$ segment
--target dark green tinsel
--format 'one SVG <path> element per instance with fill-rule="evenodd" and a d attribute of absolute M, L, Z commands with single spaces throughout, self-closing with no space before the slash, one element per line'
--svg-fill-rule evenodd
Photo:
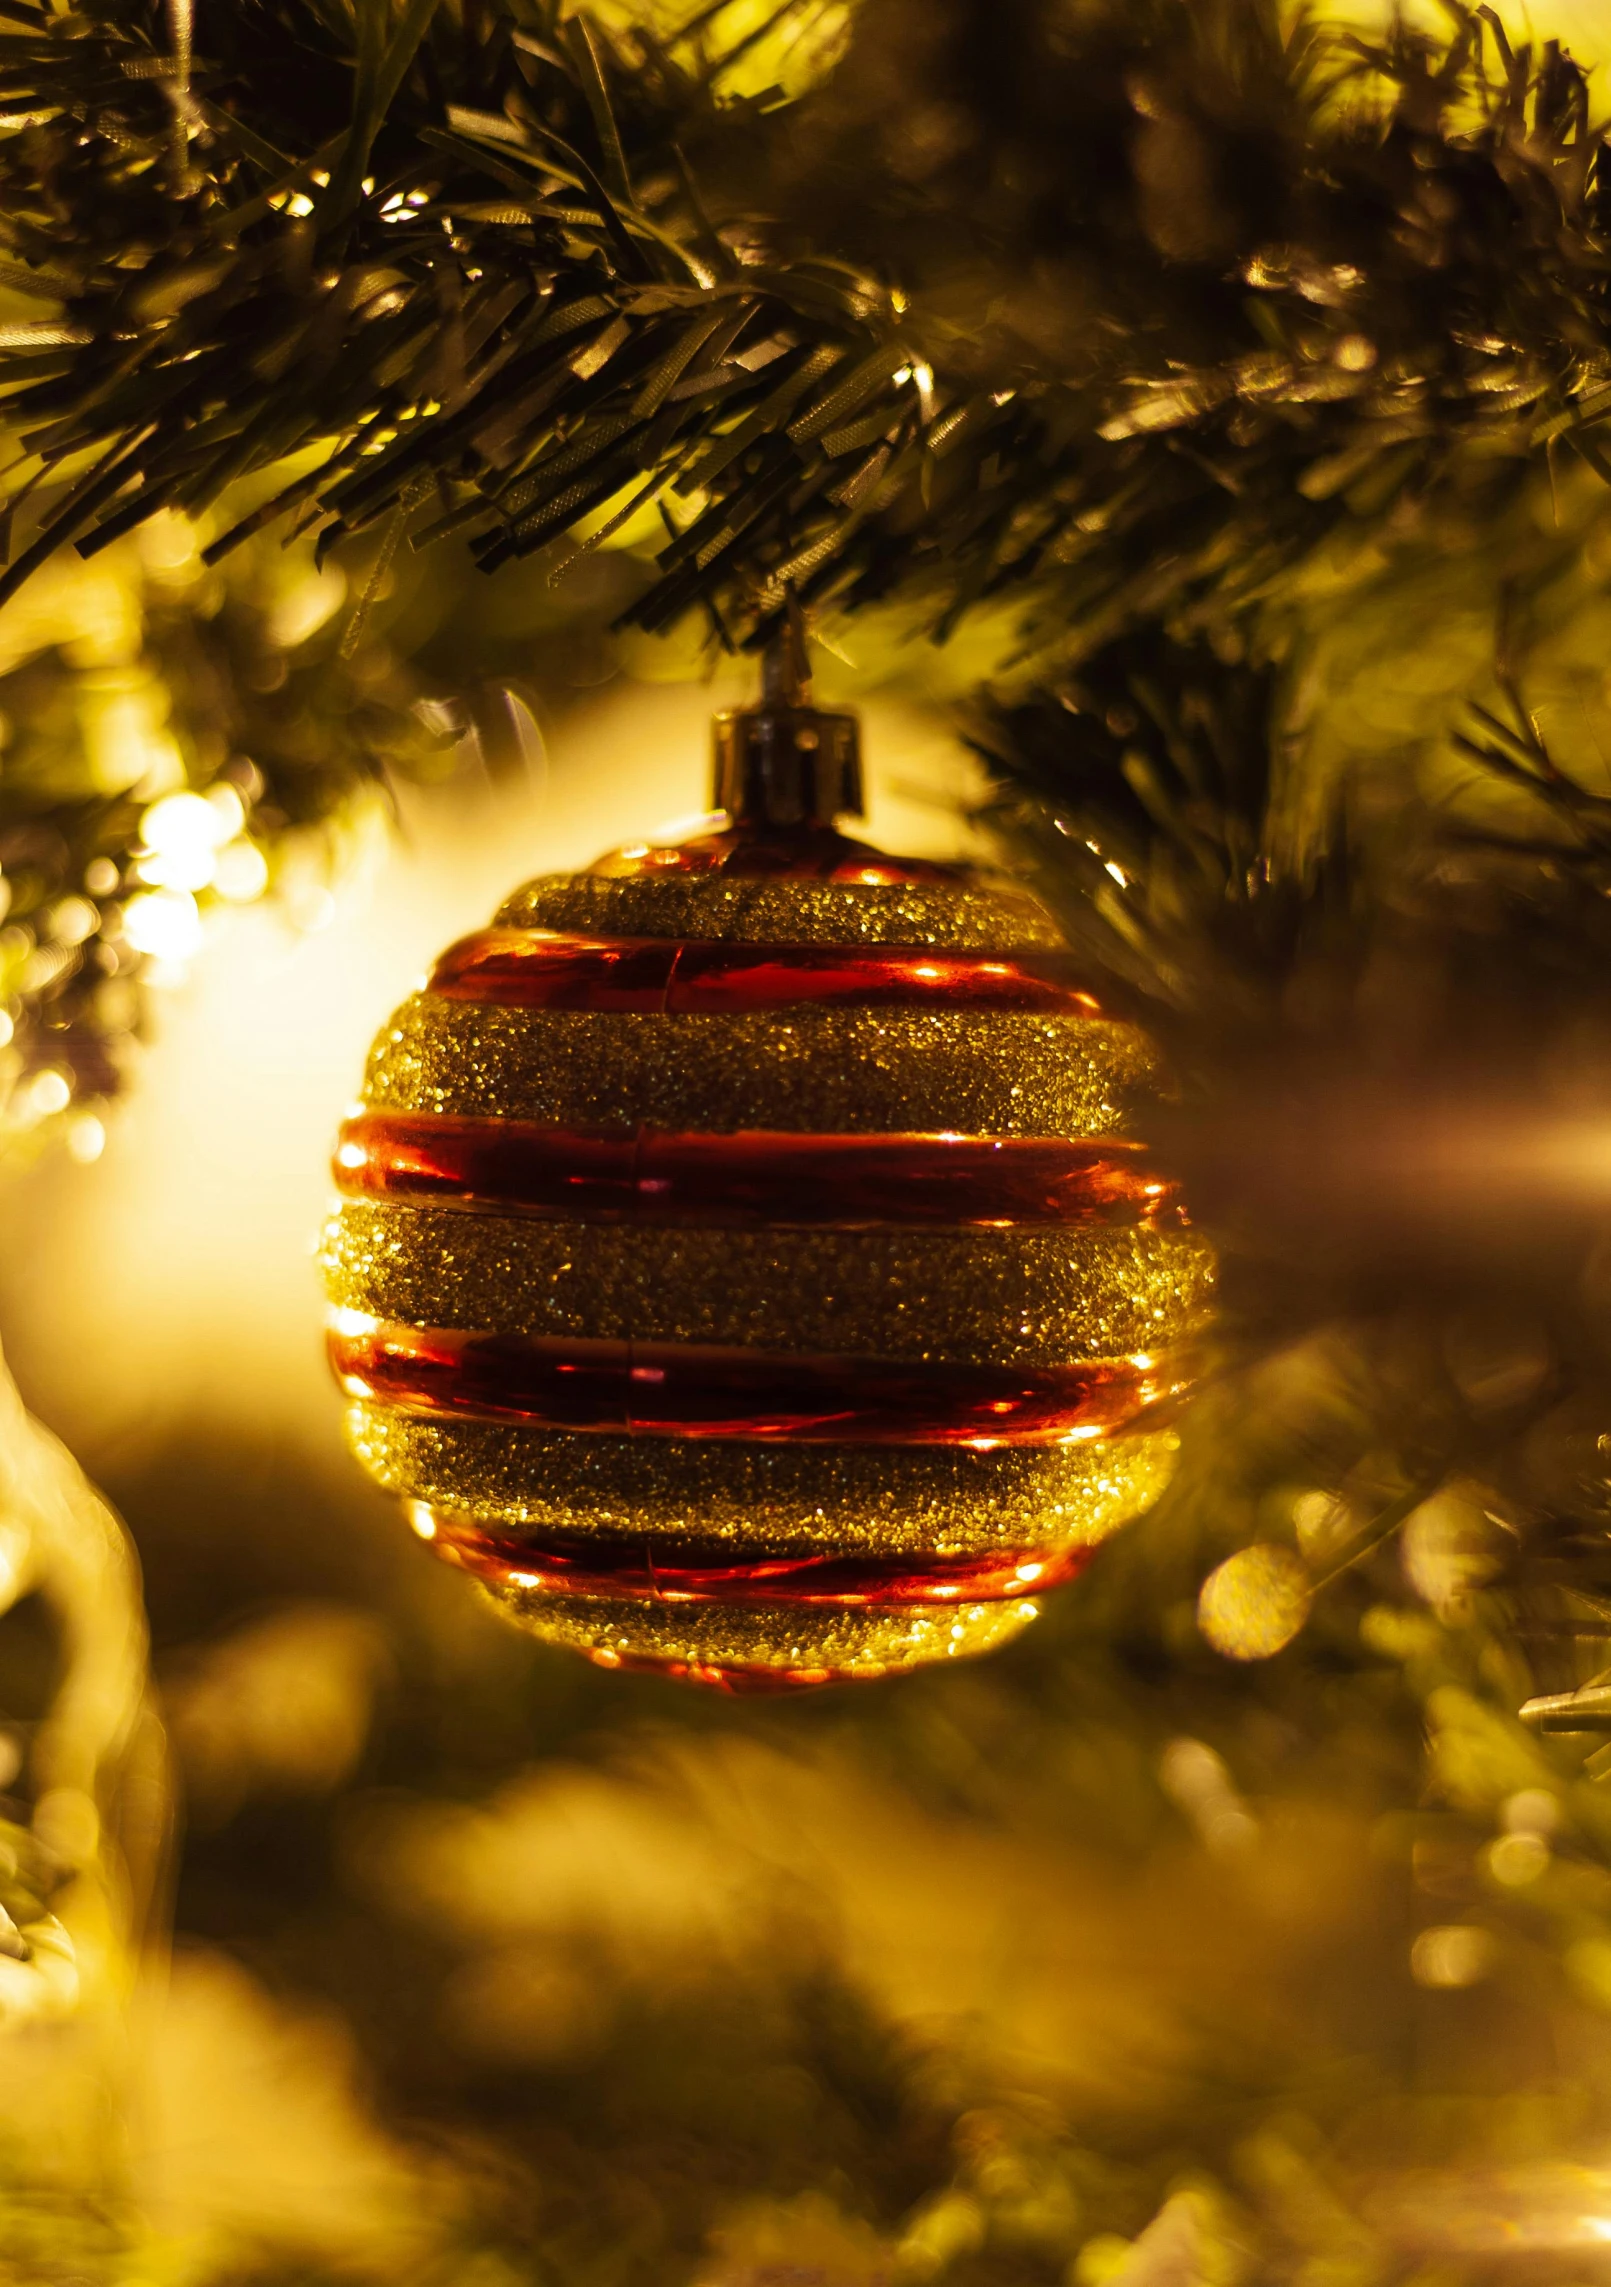
<path fill-rule="evenodd" d="M 418 544 L 459 530 L 485 568 L 552 543 L 582 519 L 660 501 L 668 537 L 632 618 L 658 629 L 700 604 L 734 637 L 775 615 L 784 587 L 852 606 L 910 589 L 942 628 L 978 599 L 1018 588 L 1084 641 L 1130 621 L 1234 614 L 1350 515 L 1383 521 L 1437 488 L 1455 454 L 1479 452 L 1498 491 L 1544 454 L 1611 468 L 1600 440 L 1610 406 L 1603 173 L 1582 74 L 1555 48 L 1514 57 L 1495 27 L 1462 10 L 1445 48 L 1404 30 L 1373 46 L 1280 17 L 1268 0 L 1155 0 L 1069 15 L 1031 0 L 943 8 L 870 0 L 828 86 L 795 103 L 724 98 L 720 9 L 665 45 L 640 28 L 614 38 L 550 0 L 342 13 L 302 0 L 203 6 L 190 55 L 175 53 L 168 13 L 147 1 L 68 13 L 8 0 L 0 48 L 3 283 L 53 308 L 9 334 L 0 368 L 21 445 L 8 591 L 54 546 L 92 550 L 165 505 L 205 508 L 242 475 L 286 463 L 285 482 L 214 548 L 277 516 L 320 523 L 326 541 L 392 519 Z"/>

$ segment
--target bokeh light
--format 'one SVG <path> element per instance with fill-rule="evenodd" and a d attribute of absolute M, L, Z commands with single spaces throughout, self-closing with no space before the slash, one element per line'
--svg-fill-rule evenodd
<path fill-rule="evenodd" d="M 1303 1628 L 1312 1602 L 1312 1586 L 1308 1572 L 1293 1550 L 1266 1543 L 1243 1548 L 1221 1563 L 1202 1584 L 1197 1617 L 1204 1637 L 1224 1657 L 1245 1661 L 1267 1659 L 1285 1648 Z"/>
<path fill-rule="evenodd" d="M 125 937 L 136 950 L 164 963 L 183 963 L 193 956 L 202 943 L 202 921 L 194 895 L 186 888 L 140 891 L 124 907 L 123 926 Z"/>

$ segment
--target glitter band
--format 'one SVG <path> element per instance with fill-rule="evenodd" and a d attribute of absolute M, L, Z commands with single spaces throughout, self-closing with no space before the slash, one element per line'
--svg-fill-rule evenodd
<path fill-rule="evenodd" d="M 496 914 L 497 926 L 547 929 L 602 936 L 741 940 L 753 944 L 889 945 L 984 951 L 1065 950 L 1064 940 L 1046 911 L 1021 894 L 949 884 L 897 885 L 786 878 L 737 878 L 720 873 L 647 875 L 623 878 L 591 874 L 542 877 L 518 889 Z"/>
<path fill-rule="evenodd" d="M 371 1109 L 513 1119 L 600 1133 L 631 1134 L 641 1127 L 729 1134 L 746 1129 L 867 1134 L 931 1131 L 980 1135 L 1098 1137 L 1125 1128 L 1132 1100 L 1157 1082 L 1154 1054 L 1134 1027 L 1108 1020 L 1077 1017 L 808 1008 L 781 1014 L 656 1015 L 486 1008 L 424 993 L 405 1003 L 375 1044 L 364 1093 Z"/>
<path fill-rule="evenodd" d="M 1088 1227 L 852 1230 L 582 1223 L 355 1202 L 344 1206 L 325 1235 L 324 1262 L 329 1298 L 340 1307 L 422 1327 L 449 1325 L 480 1332 L 743 1346 L 774 1352 L 849 1352 L 905 1361 L 1060 1366 L 1095 1357 L 1148 1353 L 1186 1338 L 1207 1314 L 1213 1259 L 1196 1233 Z"/>
<path fill-rule="evenodd" d="M 395 1495 L 442 1510 L 469 1512 L 502 1532 L 611 1538 L 810 1553 L 829 1547 L 851 1554 L 925 1556 L 1097 1543 L 1158 1495 L 1169 1477 L 1176 1441 L 1168 1429 L 1147 1429 L 1084 1445 L 1055 1447 L 855 1446 L 637 1438 L 601 1433 L 571 1433 L 463 1417 L 431 1416 L 360 1402 L 347 1412 L 348 1441 L 366 1470 Z"/>
<path fill-rule="evenodd" d="M 804 1687 L 840 1680 L 870 1680 L 949 1658 L 973 1656 L 1006 1644 L 1036 1617 L 1040 1607 L 1028 1599 L 949 1606 L 883 1606 L 852 1608 L 777 1603 L 677 1604 L 556 1596 L 542 1590 L 511 1587 L 490 1592 L 505 1615 L 545 1640 L 582 1652 L 601 1667 L 649 1670 L 732 1690 Z"/>

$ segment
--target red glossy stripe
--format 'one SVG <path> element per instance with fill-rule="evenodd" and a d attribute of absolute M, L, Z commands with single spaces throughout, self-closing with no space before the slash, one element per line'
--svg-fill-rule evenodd
<path fill-rule="evenodd" d="M 1171 1388 L 1163 1370 L 1124 1359 L 1092 1361 L 1063 1368 L 1015 1369 L 967 1365 L 919 1365 L 855 1358 L 778 1355 L 704 1346 L 545 1339 L 382 1324 L 371 1331 L 330 1334 L 331 1365 L 349 1393 L 416 1410 L 469 1415 L 571 1430 L 612 1430 L 691 1438 L 762 1438 L 799 1442 L 1039 1444 L 1098 1437 L 1132 1419 Z"/>
<path fill-rule="evenodd" d="M 619 1221 L 636 1215 L 639 1144 L 632 1135 L 610 1137 L 511 1121 L 416 1114 L 361 1114 L 343 1123 L 332 1168 L 343 1196 L 482 1208 L 588 1220 Z"/>
<path fill-rule="evenodd" d="M 428 990 L 451 999 L 518 1007 L 661 1013 L 679 949 L 673 940 L 604 939 L 546 931 L 492 928 L 475 933 L 449 946 L 430 971 Z"/>
<path fill-rule="evenodd" d="M 535 929 L 493 928 L 449 946 L 431 973 L 428 989 L 447 998 L 508 1007 L 677 1014 L 761 1011 L 811 1004 L 880 1007 L 942 1006 L 949 1011 L 1098 1014 L 1098 1003 L 1082 984 L 1070 955 L 936 952 L 909 947 L 848 947 L 594 938 Z"/>
<path fill-rule="evenodd" d="M 1143 1146 L 1116 1141 L 921 1135 L 844 1136 L 749 1131 L 731 1135 L 643 1132 L 637 1139 L 582 1134 L 524 1123 L 415 1114 L 365 1113 L 346 1122 L 338 1144 L 334 1172 L 344 1195 L 583 1219 L 828 1225 L 849 1228 L 877 1225 L 1158 1224 L 1180 1221 L 1177 1186 L 1163 1178 Z"/>
<path fill-rule="evenodd" d="M 939 862 L 894 856 L 830 827 L 809 825 L 780 828 L 750 823 L 723 827 L 673 845 L 639 845 L 611 853 L 590 870 L 613 878 L 721 873 L 731 878 L 814 879 L 870 885 L 968 885 L 968 870 Z"/>
<path fill-rule="evenodd" d="M 429 1525 L 433 1550 L 497 1586 L 661 1602 L 780 1603 L 850 1607 L 887 1604 L 975 1603 L 1010 1600 L 1063 1585 L 1082 1569 L 1092 1552 L 1087 1548 L 1051 1548 L 990 1552 L 958 1557 L 798 1555 L 753 1558 L 739 1563 L 715 1550 L 700 1554 L 673 1543 L 572 1537 L 530 1542 L 445 1513 L 428 1511 L 415 1517 L 419 1530 Z"/>

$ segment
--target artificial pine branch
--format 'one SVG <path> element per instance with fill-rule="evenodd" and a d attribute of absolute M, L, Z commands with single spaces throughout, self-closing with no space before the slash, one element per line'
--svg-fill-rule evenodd
<path fill-rule="evenodd" d="M 0 362 L 24 451 L 13 487 L 68 475 L 5 577 L 12 586 L 54 546 L 96 547 L 165 504 L 200 510 L 241 474 L 287 464 L 287 485 L 252 517 L 323 518 L 326 543 L 385 518 L 406 519 L 415 543 L 463 530 L 485 568 L 542 547 L 627 497 L 663 499 L 674 530 L 633 618 L 656 628 L 703 604 L 743 638 L 775 615 L 784 586 L 850 607 L 906 591 L 942 630 L 978 600 L 1019 589 L 1041 600 L 1056 649 L 1141 620 L 1220 620 L 1251 605 L 1345 519 L 1387 528 L 1475 452 L 1497 494 L 1549 451 L 1603 464 L 1598 431 L 1611 408 L 1603 170 L 1582 76 L 1557 48 L 1513 54 L 1485 12 L 1463 12 L 1445 47 L 1401 27 L 1376 45 L 1280 18 L 1272 0 L 1164 0 L 1085 12 L 1073 37 L 1043 0 L 915 13 L 907 0 L 865 0 L 847 56 L 827 87 L 791 105 L 725 98 L 715 26 L 664 45 L 641 30 L 612 39 L 551 1 L 342 19 L 301 0 L 204 10 L 184 88 L 156 5 L 64 16 L 15 0 L 0 38 L 0 93 L 18 127 L 0 148 L 9 284 L 56 305 Z"/>

